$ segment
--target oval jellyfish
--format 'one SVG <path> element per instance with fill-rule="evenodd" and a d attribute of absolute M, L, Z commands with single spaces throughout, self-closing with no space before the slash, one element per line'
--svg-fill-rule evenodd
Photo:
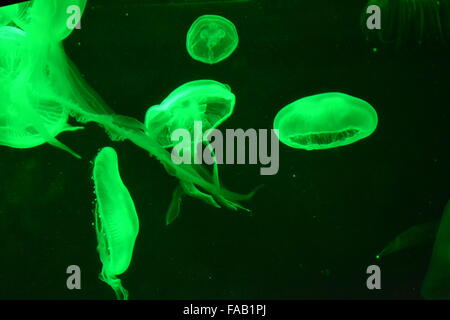
<path fill-rule="evenodd" d="M 446 300 L 450 299 L 450 201 L 448 201 L 444 210 L 436 237 L 428 270 L 421 289 L 422 296 L 427 299 L 437 299 L 441 300 L 446 299 Z"/>
<path fill-rule="evenodd" d="M 360 99 L 341 93 L 325 93 L 303 98 L 296 101 L 286 106 L 278 112 L 274 120 L 274 129 L 278 130 L 279 140 L 290 147 L 308 150 L 326 149 L 333 148 L 350 144 L 362 139 L 373 133 L 376 128 L 378 120 L 376 111 L 371 105 Z"/>
<path fill-rule="evenodd" d="M 94 161 L 93 178 L 95 186 L 96 201 L 95 220 L 95 224 L 98 243 L 97 249 L 103 266 L 100 275 L 100 279 L 112 287 L 116 295 L 117 299 L 122 299 L 126 300 L 128 297 L 128 291 L 122 286 L 121 280 L 116 277 L 125 272 L 128 268 L 130 264 L 133 252 L 135 242 L 139 229 L 139 222 L 134 203 L 128 190 L 122 181 L 119 172 L 117 155 L 114 149 L 110 147 L 105 147 L 99 152 Z"/>
<path fill-rule="evenodd" d="M 193 59 L 208 64 L 215 64 L 225 59 L 231 55 L 237 47 L 239 40 L 236 28 L 232 22 L 225 18 L 217 15 L 203 15 L 196 19 L 188 31 L 186 43 L 188 53 Z"/>

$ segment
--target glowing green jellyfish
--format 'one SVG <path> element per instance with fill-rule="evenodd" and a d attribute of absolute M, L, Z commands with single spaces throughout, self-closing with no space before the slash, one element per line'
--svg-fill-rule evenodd
<path fill-rule="evenodd" d="M 180 128 L 187 129 L 193 136 L 194 132 L 194 121 L 202 121 L 202 128 L 204 131 L 216 128 L 232 114 L 235 103 L 235 96 L 231 91 L 229 86 L 212 80 L 198 80 L 185 83 L 176 89 L 159 105 L 153 106 L 148 109 L 145 118 L 145 124 L 151 134 L 155 136 L 160 144 L 165 148 L 172 147 L 178 142 L 171 141 L 171 135 L 173 131 Z"/>
<path fill-rule="evenodd" d="M 74 6 L 78 8 L 80 17 L 85 5 L 86 0 L 65 0 L 61 1 L 51 0 L 33 0 L 8 7 L 8 15 L 16 25 L 23 29 L 10 26 L 3 27 L 0 33 L 0 76 L 2 99 L 0 103 L 0 144 L 7 146 L 19 148 L 27 148 L 39 145 L 45 142 L 62 149 L 80 158 L 73 150 L 59 141 L 55 136 L 61 132 L 76 130 L 80 128 L 67 125 L 68 115 L 75 116 L 79 122 L 86 122 L 91 114 L 111 114 L 112 112 L 101 99 L 85 82 L 76 68 L 65 54 L 61 40 L 70 34 L 73 30 L 68 23 L 71 19 L 69 7 Z M 108 131 L 111 136 L 115 135 Z"/>
<path fill-rule="evenodd" d="M 95 214 L 95 222 L 98 244 L 97 248 L 103 266 L 100 275 L 100 279 L 112 287 L 116 295 L 117 299 L 128 299 L 128 291 L 122 286 L 121 280 L 116 277 L 125 272 L 128 268 L 130 264 L 133 252 L 135 242 L 139 229 L 139 222 L 136 210 L 132 199 L 129 192 L 121 179 L 119 171 L 117 155 L 114 149 L 109 147 L 105 147 L 99 152 L 94 161 L 93 178 L 95 185 L 95 191 L 97 202 Z"/>
<path fill-rule="evenodd" d="M 16 10 L 12 16 L 14 23 L 33 37 L 38 38 L 42 42 L 56 42 L 61 41 L 67 37 L 74 29 L 82 15 L 86 5 L 86 0 L 34 0 L 14 5 Z"/>
<path fill-rule="evenodd" d="M 426 41 L 443 42 L 448 42 L 450 34 L 450 0 L 369 0 L 366 7 L 373 6 L 379 6 L 381 14 L 381 24 L 380 29 L 369 30 L 366 25 L 366 21 L 369 15 L 364 11 L 362 18 L 363 29 L 369 38 L 374 38 L 384 44 L 394 44 L 398 46 L 411 43 L 421 44 Z"/>
<path fill-rule="evenodd" d="M 279 111 L 274 120 L 274 129 L 278 130 L 278 136 L 281 142 L 291 147 L 308 150 L 313 150 L 334 148 L 350 144 L 362 139 L 372 134 L 376 128 L 378 120 L 376 111 L 371 105 L 360 99 L 341 93 L 324 93 L 300 99 L 286 106 Z"/>
<path fill-rule="evenodd" d="M 239 40 L 236 28 L 232 22 L 223 17 L 216 15 L 203 15 L 194 21 L 187 34 L 186 46 L 188 52 L 193 59 L 208 64 L 215 64 L 225 59 L 231 55 L 237 47 Z"/>
<path fill-rule="evenodd" d="M 71 149 L 57 140 L 55 136 L 64 131 L 71 131 L 79 129 L 79 127 L 73 127 L 67 124 L 69 112 L 66 107 L 67 100 L 52 89 L 46 71 L 47 64 L 40 62 L 36 65 L 25 33 L 16 27 L 6 26 L 0 28 L 0 112 L 0 144 L 16 148 L 31 148 L 47 142 L 55 146 L 65 150 L 78 157 Z M 37 66 L 41 65 L 42 69 Z"/>
<path fill-rule="evenodd" d="M 172 147 L 179 142 L 172 140 L 172 133 L 178 129 L 184 129 L 188 131 L 193 138 L 196 134 L 194 126 L 195 121 L 201 122 L 203 132 L 215 128 L 228 118 L 232 114 L 235 103 L 235 97 L 228 86 L 212 80 L 199 80 L 186 83 L 176 89 L 159 105 L 151 107 L 147 110 L 145 122 L 148 135 L 155 139 L 161 147 L 166 148 Z M 182 180 L 174 192 L 173 197 L 166 216 L 166 223 L 171 224 L 179 214 L 182 196 L 186 194 L 200 199 L 216 207 L 221 207 L 212 197 L 199 190 L 192 181 L 188 181 Z M 211 151 L 214 165 L 212 180 L 215 186 L 220 190 L 220 186 L 217 163 L 215 156 Z M 240 209 L 249 210 L 234 202 L 226 200 L 225 205 L 235 210 Z M 196 149 L 195 141 L 192 147 L 193 152 L 192 157 L 195 161 L 197 147 Z M 208 140 L 204 140 L 203 136 L 198 143 L 209 145 Z"/>
<path fill-rule="evenodd" d="M 431 259 L 428 270 L 421 289 L 422 296 L 427 299 L 440 299 L 438 300 L 446 299 L 446 300 L 450 299 L 450 201 L 448 201 L 443 213 L 436 238 Z"/>

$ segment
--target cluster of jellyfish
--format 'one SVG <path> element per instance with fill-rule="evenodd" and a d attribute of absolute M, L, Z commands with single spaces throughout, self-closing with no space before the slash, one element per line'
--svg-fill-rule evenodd
<path fill-rule="evenodd" d="M 255 194 L 256 189 L 246 194 L 234 193 L 220 183 L 218 166 L 214 160 L 212 171 L 200 165 L 175 164 L 170 150 L 174 145 L 170 134 L 181 127 L 193 133 L 195 121 L 201 121 L 205 129 L 214 129 L 232 115 L 237 99 L 228 85 L 209 79 L 196 80 L 183 84 L 174 90 L 159 104 L 149 107 L 143 121 L 115 113 L 82 78 L 76 67 L 65 54 L 62 42 L 73 30 L 67 26 L 66 7 L 77 5 L 83 14 L 87 0 L 33 0 L 0 8 L 0 145 L 16 148 L 31 148 L 47 143 L 63 150 L 80 159 L 80 155 L 56 138 L 60 132 L 81 130 L 83 126 L 72 126 L 67 123 L 70 116 L 81 124 L 93 122 L 104 128 L 112 141 L 128 140 L 161 162 L 168 174 L 179 180 L 166 214 L 166 225 L 170 224 L 179 216 L 183 197 L 188 196 L 197 198 L 217 208 L 225 207 L 232 210 L 251 211 L 240 204 Z M 371 135 L 377 127 L 378 119 L 375 109 L 366 101 L 343 93 L 331 92 L 301 98 L 280 109 L 274 119 L 273 126 L 280 141 L 289 147 L 307 150 L 329 149 L 352 144 Z M 128 293 L 118 277 L 127 270 L 132 260 L 133 250 L 139 231 L 139 219 L 132 197 L 121 179 L 117 153 L 113 148 L 106 146 L 100 150 L 94 160 L 93 176 L 96 199 L 94 213 L 97 247 L 102 266 L 99 278 L 113 288 L 117 299 L 128 299 Z M 194 60 L 212 65 L 227 59 L 238 47 L 239 40 L 236 26 L 226 18 L 216 15 L 203 15 L 194 21 L 187 33 L 186 50 Z M 437 292 L 433 289 L 437 272 L 442 272 L 443 259 L 448 260 L 448 253 L 443 248 L 450 243 L 447 234 L 443 231 L 433 259 L 431 280 L 427 281 L 427 291 Z M 443 290 L 449 295 L 448 284 Z"/>

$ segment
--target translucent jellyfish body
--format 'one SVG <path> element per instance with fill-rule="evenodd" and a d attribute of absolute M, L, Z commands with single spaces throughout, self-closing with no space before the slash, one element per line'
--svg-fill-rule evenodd
<path fill-rule="evenodd" d="M 238 46 L 239 38 L 236 28 L 232 22 L 223 17 L 216 15 L 203 15 L 194 21 L 187 34 L 186 44 L 189 55 L 195 60 L 208 64 L 215 64 L 225 59 L 231 55 Z"/>
<path fill-rule="evenodd" d="M 216 128 L 232 114 L 235 103 L 235 96 L 228 85 L 212 80 L 198 80 L 185 83 L 176 89 L 159 105 L 153 106 L 148 109 L 145 119 L 145 124 L 150 134 L 156 137 L 157 141 L 164 147 L 172 147 L 176 142 L 171 141 L 171 135 L 174 130 L 182 128 L 188 130 L 192 135 L 194 130 L 194 121 L 202 121 L 203 130 Z"/>
<path fill-rule="evenodd" d="M 67 122 L 69 112 L 66 106 L 68 101 L 53 90 L 52 84 L 47 74 L 48 66 L 45 62 L 41 61 L 36 65 L 24 32 L 16 27 L 5 26 L 0 28 L 0 144 L 16 148 L 31 148 L 47 142 L 69 152 L 78 157 L 72 150 L 57 140 L 55 136 L 64 131 L 76 130 L 80 127 L 71 127 Z"/>
<path fill-rule="evenodd" d="M 128 299 L 128 293 L 126 289 L 122 287 L 121 280 L 116 277 L 125 272 L 128 268 L 130 264 L 133 252 L 135 242 L 139 229 L 139 222 L 134 203 L 128 190 L 122 181 L 119 171 L 117 155 L 114 149 L 109 147 L 105 147 L 99 152 L 94 161 L 93 178 L 95 186 L 96 201 L 95 224 L 98 243 L 97 251 L 98 250 L 103 267 L 100 275 L 100 279 L 112 287 L 116 295 L 117 299 Z"/>
<path fill-rule="evenodd" d="M 32 0 L 14 5 L 15 11 L 12 17 L 15 24 L 34 37 L 39 39 L 40 42 L 48 42 L 61 41 L 70 35 L 76 25 L 80 22 L 81 16 L 85 8 L 87 0 Z"/>
<path fill-rule="evenodd" d="M 199 80 L 186 83 L 176 89 L 159 105 L 151 107 L 147 110 L 145 122 L 147 134 L 162 148 L 172 147 L 179 142 L 171 140 L 172 134 L 176 129 L 186 129 L 191 136 L 195 136 L 194 122 L 198 121 L 202 123 L 202 129 L 205 131 L 216 128 L 232 114 L 235 103 L 235 97 L 229 86 L 212 80 Z M 168 172 L 180 179 L 180 184 L 173 193 L 172 201 L 166 216 L 166 223 L 170 224 L 179 214 L 182 197 L 186 194 L 200 199 L 216 207 L 220 207 L 219 202 L 233 210 L 242 209 L 247 210 L 232 200 L 243 200 L 248 198 L 252 195 L 239 195 L 230 192 L 220 186 L 217 162 L 213 154 L 213 162 L 214 166 L 213 173 L 210 180 L 207 170 L 198 165 L 178 164 L 163 162 Z M 213 194 L 213 196 L 200 190 L 196 185 Z M 208 144 L 208 141 L 201 140 L 200 143 Z M 157 154 L 163 155 L 161 149 Z M 196 157 L 195 150 L 192 155 Z"/>
<path fill-rule="evenodd" d="M 360 99 L 341 93 L 324 93 L 300 99 L 286 106 L 278 112 L 274 120 L 274 129 L 278 129 L 278 136 L 281 142 L 291 147 L 308 150 L 325 149 L 333 148 L 350 144 L 362 139 L 372 134 L 377 127 L 378 119 L 375 109 L 368 103 Z"/>

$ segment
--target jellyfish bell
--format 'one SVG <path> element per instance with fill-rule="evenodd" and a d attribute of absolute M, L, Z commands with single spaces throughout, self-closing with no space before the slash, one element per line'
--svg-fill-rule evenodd
<path fill-rule="evenodd" d="M 358 98 L 342 93 L 325 93 L 302 98 L 286 106 L 279 111 L 274 120 L 274 129 L 278 130 L 277 134 L 280 141 L 289 146 L 295 148 L 309 150 L 328 149 L 351 144 L 372 134 L 376 128 L 378 120 L 377 114 L 374 108 L 368 103 Z"/>
<path fill-rule="evenodd" d="M 235 96 L 228 85 L 212 80 L 196 80 L 184 84 L 176 89 L 159 105 L 153 106 L 148 109 L 145 118 L 145 124 L 148 130 L 164 148 L 172 147 L 178 142 L 171 139 L 171 134 L 177 129 L 187 129 L 193 136 L 194 132 L 194 121 L 201 121 L 203 130 L 213 129 L 217 127 L 233 113 L 235 102 Z"/>
<path fill-rule="evenodd" d="M 196 19 L 190 28 L 187 34 L 186 45 L 189 55 L 195 60 L 209 64 L 215 64 L 229 57 L 234 52 L 238 45 L 239 39 L 236 28 L 232 22 L 225 18 L 217 15 L 203 15 Z"/>

